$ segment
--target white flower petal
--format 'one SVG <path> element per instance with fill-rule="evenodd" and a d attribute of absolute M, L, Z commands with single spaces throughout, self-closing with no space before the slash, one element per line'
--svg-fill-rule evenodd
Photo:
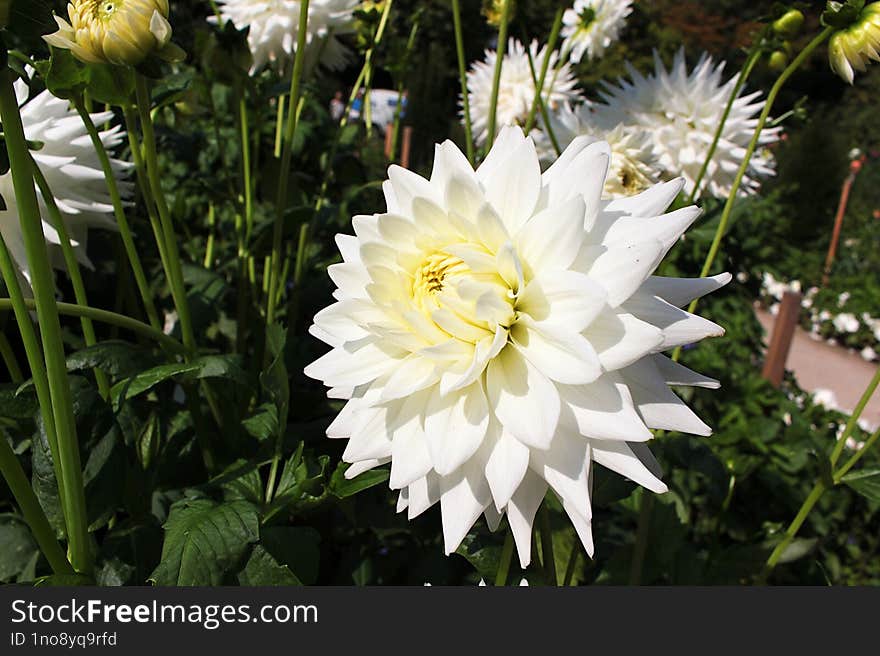
<path fill-rule="evenodd" d="M 603 373 L 598 354 L 588 340 L 578 333 L 557 328 L 546 323 L 542 324 L 533 321 L 527 316 L 523 316 L 511 329 L 511 339 L 518 350 L 542 373 L 551 380 L 565 384 L 584 384 L 593 382 Z"/>
<path fill-rule="evenodd" d="M 425 433 L 434 469 L 439 474 L 443 476 L 451 474 L 456 470 L 476 452 L 485 438 L 489 423 L 489 409 L 481 383 L 477 382 L 465 389 L 442 397 L 439 387 L 435 387 L 425 410 Z"/>
<path fill-rule="evenodd" d="M 592 460 L 626 477 L 653 492 L 660 494 L 668 491 L 668 487 L 650 471 L 633 452 L 629 445 L 624 442 L 610 441 L 592 442 Z"/>
<path fill-rule="evenodd" d="M 548 483 L 530 469 L 526 473 L 520 485 L 508 503 L 507 508 L 508 520 L 517 550 L 520 562 L 521 568 L 526 569 L 531 561 L 532 528 L 535 516 L 548 488 Z"/>
<path fill-rule="evenodd" d="M 529 462 L 529 449 L 515 438 L 508 432 L 498 426 L 494 429 L 500 433 L 486 465 L 485 474 L 497 509 L 501 511 L 505 508 L 526 474 Z"/>

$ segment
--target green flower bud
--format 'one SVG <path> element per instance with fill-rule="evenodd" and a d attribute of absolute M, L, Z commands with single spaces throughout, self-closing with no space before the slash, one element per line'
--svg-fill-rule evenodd
<path fill-rule="evenodd" d="M 790 39 L 796 37 L 800 32 L 803 27 L 805 18 L 802 12 L 796 9 L 791 9 L 773 23 L 772 27 L 775 33 L 784 39 Z"/>

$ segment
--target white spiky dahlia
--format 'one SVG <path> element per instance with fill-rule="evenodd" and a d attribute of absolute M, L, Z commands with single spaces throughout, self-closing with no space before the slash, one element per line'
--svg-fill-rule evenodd
<path fill-rule="evenodd" d="M 545 58 L 548 54 L 546 45 L 539 49 L 537 41 L 532 41 L 529 47 L 535 74 L 533 78 L 528 55 L 522 43 L 510 38 L 503 60 L 496 115 L 496 134 L 503 126 L 524 125 L 535 98 L 535 79 L 539 76 Z M 468 98 L 472 125 L 477 143 L 483 145 L 488 141 L 488 127 L 494 71 L 498 52 L 486 49 L 484 60 L 473 63 L 467 75 Z M 564 103 L 577 100 L 580 96 L 576 88 L 576 80 L 569 64 L 565 63 L 557 69 L 559 53 L 555 50 L 549 54 L 549 66 L 541 97 L 549 108 L 554 109 Z"/>
<path fill-rule="evenodd" d="M 218 0 L 222 22 L 231 21 L 238 30 L 249 28 L 248 44 L 253 57 L 252 74 L 268 63 L 282 69 L 291 64 L 295 53 L 299 26 L 300 0 Z M 319 63 L 331 70 L 339 70 L 349 62 L 349 51 L 337 37 L 354 32 L 354 12 L 359 0 L 313 0 L 309 3 L 307 31 L 307 51 L 314 59 L 311 63 Z M 216 23 L 216 17 L 210 17 L 209 21 Z"/>
<path fill-rule="evenodd" d="M 45 90 L 29 100 L 29 87 L 22 79 L 15 84 L 25 136 L 34 147 L 31 153 L 50 187 L 72 241 L 78 259 L 87 266 L 91 266 L 86 253 L 87 230 L 91 227 L 116 229 L 112 204 L 98 156 L 80 116 L 71 109 L 68 102 L 57 98 Z M 12 179 L 8 170 L 0 179 L 0 191 L 7 207 L 0 212 L 0 232 L 24 280 L 31 282 Z M 49 222 L 50 216 L 38 189 L 43 229 L 53 263 L 63 268 L 59 235 Z M 123 135 L 119 126 L 100 132 L 102 142 L 109 151 L 122 143 Z M 96 126 L 112 120 L 113 112 L 91 114 Z M 122 178 L 130 166 L 114 158 L 112 165 L 118 177 Z M 121 191 L 127 194 L 131 187 L 127 182 L 120 182 Z"/>
<path fill-rule="evenodd" d="M 563 39 L 563 51 L 569 53 L 573 62 L 580 62 L 584 55 L 589 59 L 599 58 L 604 54 L 605 50 L 618 40 L 627 18 L 632 13 L 632 0 L 576 0 L 573 7 L 566 10 L 563 16 L 563 25 L 561 32 Z"/>
<path fill-rule="evenodd" d="M 606 104 L 596 107 L 600 121 L 612 126 L 622 122 L 648 131 L 666 176 L 682 176 L 685 180 L 685 191 L 691 192 L 713 141 L 730 96 L 737 83 L 738 74 L 723 82 L 724 62 L 716 65 L 708 54 L 703 54 L 693 71 L 689 74 L 683 49 L 676 54 L 671 70 L 667 70 L 655 50 L 655 72 L 645 77 L 628 64 L 631 81 L 621 79 L 618 86 L 606 83 L 602 96 Z M 736 174 L 758 122 L 757 116 L 764 106 L 760 91 L 736 98 L 701 187 L 712 196 L 725 197 L 730 194 Z M 766 148 L 759 148 L 753 157 L 740 189 L 740 194 L 754 194 L 760 186 L 759 178 L 774 175 L 775 161 Z M 758 145 L 766 146 L 778 140 L 780 128 L 765 128 Z"/>
<path fill-rule="evenodd" d="M 328 437 L 349 439 L 342 459 L 351 464 L 347 478 L 391 462 L 390 488 L 400 491 L 398 508 L 413 518 L 440 501 L 446 553 L 453 552 L 483 512 L 493 529 L 506 513 L 523 567 L 530 562 L 532 522 L 549 486 L 560 499 L 588 552 L 592 553 L 590 489 L 591 463 L 598 462 L 659 493 L 667 489 L 635 453 L 657 427 L 708 436 L 710 429 L 670 390 L 669 385 L 718 386 L 713 382 L 675 363 L 660 352 L 724 332 L 718 325 L 679 309 L 692 299 L 725 285 L 730 275 L 701 279 L 652 278 L 651 272 L 701 211 L 694 206 L 662 214 L 681 190 L 681 181 L 660 184 L 637 196 L 606 202 L 600 200 L 610 156 L 609 146 L 579 136 L 543 175 L 533 141 L 515 126 L 504 129 L 476 172 L 451 141 L 438 146 L 430 181 L 394 165 L 384 186 L 388 212 L 353 218 L 354 236 L 336 236 L 344 262 L 329 267 L 337 302 L 317 314 L 310 332 L 333 348 L 304 371 L 330 387 L 329 396 L 349 401 L 327 430 Z"/>
<path fill-rule="evenodd" d="M 585 102 L 575 108 L 567 104 L 549 115 L 550 129 L 560 148 L 564 149 L 578 136 L 589 137 L 591 141 L 604 141 L 608 143 L 611 151 L 610 169 L 604 186 L 604 197 L 617 198 L 633 195 L 646 189 L 659 181 L 662 169 L 654 149 L 650 133 L 638 127 L 619 124 L 609 129 L 598 123 L 593 103 Z M 548 131 L 542 124 L 542 130 L 534 135 L 541 161 L 552 161 L 557 155 Z"/>

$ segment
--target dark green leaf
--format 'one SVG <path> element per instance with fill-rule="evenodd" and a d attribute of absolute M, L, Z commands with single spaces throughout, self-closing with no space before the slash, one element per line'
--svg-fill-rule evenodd
<path fill-rule="evenodd" d="M 280 430 L 278 419 L 278 411 L 276 405 L 269 403 L 265 403 L 258 407 L 255 414 L 242 422 L 242 425 L 249 434 L 258 440 L 262 441 L 274 436 L 277 436 Z"/>
<path fill-rule="evenodd" d="M 389 478 L 390 472 L 386 469 L 376 469 L 365 472 L 350 480 L 345 478 L 345 472 L 350 466 L 346 463 L 340 462 L 330 479 L 329 489 L 332 494 L 339 498 L 344 498 L 352 496 L 362 491 L 385 482 Z"/>
<path fill-rule="evenodd" d="M 851 488 L 871 501 L 876 502 L 880 502 L 880 469 L 876 468 L 869 468 L 849 473 L 840 480 Z"/>
<path fill-rule="evenodd" d="M 204 585 L 220 585 L 226 575 L 236 568 L 248 551 L 250 545 L 258 540 L 259 521 L 255 507 L 246 501 L 239 500 L 218 504 L 208 499 L 184 499 L 173 504 L 168 520 L 165 524 L 165 537 L 160 564 L 149 578 L 157 585 L 187 586 Z"/>
<path fill-rule="evenodd" d="M 38 549 L 26 524 L 18 516 L 3 513 L 0 517 L 0 582 L 8 582 L 17 578 L 27 568 L 35 553 L 38 553 Z"/>

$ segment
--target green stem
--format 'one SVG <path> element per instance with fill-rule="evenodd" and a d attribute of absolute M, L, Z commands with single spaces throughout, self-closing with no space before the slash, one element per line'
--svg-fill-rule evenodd
<path fill-rule="evenodd" d="M 31 487 L 30 483 L 22 467 L 5 437 L 0 436 L 0 472 L 12 492 L 31 531 L 37 543 L 55 574 L 74 574 L 73 570 L 56 538 L 53 530 Z"/>
<path fill-rule="evenodd" d="M 282 95 L 278 97 L 277 106 L 276 123 L 274 149 L 274 155 L 276 158 L 280 158 L 282 153 L 282 146 L 284 130 L 284 123 L 286 99 L 286 95 Z"/>
<path fill-rule="evenodd" d="M 100 309 L 73 304 L 57 302 L 58 312 L 62 315 L 81 318 L 86 317 L 93 321 L 116 326 L 130 331 L 135 334 L 154 341 L 174 353 L 183 354 L 187 352 L 185 347 L 180 342 L 147 324 L 127 316 Z M 14 307 L 16 303 L 14 299 L 6 298 L 0 298 L 0 310 L 8 310 Z M 32 310 L 37 306 L 33 299 L 22 299 L 22 305 L 26 313 Z"/>
<path fill-rule="evenodd" d="M 545 576 L 548 584 L 558 587 L 558 583 L 553 544 L 553 540 L 549 509 L 546 498 L 539 511 L 540 533 L 541 538 L 543 566 L 545 571 Z"/>
<path fill-rule="evenodd" d="M 475 154 L 471 115 L 467 84 L 466 65 L 460 5 L 459 0 L 452 0 L 452 6 L 459 76 L 462 98 L 467 158 L 472 166 L 475 164 Z"/>
<path fill-rule="evenodd" d="M 124 206 L 109 156 L 104 146 L 98 131 L 85 107 L 83 99 L 79 97 L 74 97 L 74 105 L 82 120 L 87 130 L 100 161 L 114 210 L 115 217 L 136 282 L 143 301 L 145 311 L 149 321 L 156 328 L 160 329 L 161 325 L 149 286 L 125 212 Z"/>
<path fill-rule="evenodd" d="M 290 106 L 282 150 L 282 156 L 276 200 L 276 213 L 273 232 L 266 311 L 266 325 L 269 326 L 274 323 L 277 304 L 276 300 L 281 269 L 284 216 L 287 205 L 288 186 L 292 156 L 293 140 L 297 125 L 301 77 L 305 60 L 305 52 L 307 32 L 309 0 L 301 0 L 297 42 L 290 90 Z"/>
<path fill-rule="evenodd" d="M 206 246 L 204 265 L 205 268 L 210 270 L 213 266 L 214 259 L 215 239 L 216 217 L 216 211 L 213 203 L 209 201 L 208 218 L 208 225 L 209 233 Z"/>
<path fill-rule="evenodd" d="M 535 85 L 536 95 L 531 107 L 523 130 L 525 134 L 529 134 L 534 126 L 539 105 L 542 100 L 542 96 L 545 80 L 552 54 L 555 50 L 556 45 L 561 29 L 565 7 L 561 6 L 557 11 L 546 48 L 546 55 L 542 63 L 540 75 Z"/>
<path fill-rule="evenodd" d="M 5 333 L 0 332 L 0 354 L 8 370 L 12 382 L 18 384 L 23 382 L 24 378 L 13 351 L 10 343 Z"/>
<path fill-rule="evenodd" d="M 497 104 L 499 92 L 503 61 L 506 52 L 508 28 L 511 0 L 503 0 L 502 9 L 497 42 L 495 67 L 493 73 L 493 78 L 490 102 L 486 148 L 487 153 L 490 150 L 495 138 L 497 111 Z"/>
<path fill-rule="evenodd" d="M 136 84 L 137 106 L 140 115 L 143 138 L 144 159 L 151 192 L 157 208 L 162 230 L 169 273 L 169 280 L 179 319 L 184 344 L 190 352 L 195 353 L 197 348 L 183 278 L 180 254 L 169 209 L 161 186 L 154 131 L 150 110 L 151 102 L 146 80 L 142 75 L 136 73 Z"/>
<path fill-rule="evenodd" d="M 839 459 L 847 441 L 867 405 L 880 383 L 880 367 L 878 367 L 875 373 L 861 397 L 848 421 L 844 431 L 834 448 L 830 457 L 831 466 L 834 467 Z"/>
<path fill-rule="evenodd" d="M 734 105 L 748 78 L 762 55 L 760 44 L 761 40 L 757 39 L 750 52 L 744 66 L 728 100 L 725 110 L 716 129 L 714 137 L 694 184 L 694 187 L 686 203 L 690 205 L 694 203 L 699 193 L 700 188 L 719 144 L 723 131 Z"/>
<path fill-rule="evenodd" d="M 562 150 L 554 132 L 542 93 L 537 91 L 539 89 L 539 85 L 534 66 L 534 62 L 531 54 L 531 50 L 527 48 L 526 52 L 532 81 L 536 91 L 534 102 L 539 107 L 545 129 L 557 156 L 561 155 Z M 548 53 L 545 58 L 545 63 L 549 60 L 550 54 Z"/>
<path fill-rule="evenodd" d="M 509 571 L 511 564 L 514 547 L 514 543 L 512 531 L 508 529 L 499 561 L 499 565 L 496 574 L 494 586 L 502 586 L 506 585 Z"/>
<path fill-rule="evenodd" d="M 843 478 L 861 459 L 877 441 L 880 436 L 880 429 L 877 429 L 869 438 L 865 443 L 864 446 L 855 453 L 833 476 L 834 484 L 839 484 Z"/>
<path fill-rule="evenodd" d="M 648 537 L 650 526 L 650 521 L 654 500 L 653 495 L 649 494 L 647 490 L 642 489 L 640 495 L 640 504 L 636 540 L 634 547 L 629 576 L 629 585 L 635 586 L 641 584 L 642 574 L 645 556 L 647 551 Z"/>
<path fill-rule="evenodd" d="M 825 29 L 810 42 L 781 74 L 772 87 L 758 121 L 744 158 L 735 177 L 732 189 L 723 210 L 721 219 L 708 254 L 701 272 L 700 277 L 708 276 L 718 252 L 734 206 L 737 200 L 737 194 L 748 168 L 752 157 L 759 143 L 761 135 L 777 97 L 784 85 L 790 77 L 819 45 L 823 43 L 833 32 L 831 27 Z M 695 299 L 688 311 L 693 312 L 697 303 Z"/>
<path fill-rule="evenodd" d="M 13 84 L 13 73 L 8 68 L 0 74 L 0 118 L 3 126 L 20 221 L 32 278 L 35 303 L 41 335 L 53 414 L 55 419 L 62 476 L 60 484 L 64 487 L 68 510 L 65 514 L 68 534 L 71 563 L 78 572 L 90 574 L 93 567 L 89 538 L 82 469 L 75 425 L 75 418 L 58 313 L 54 296 L 55 288 L 47 251 L 36 193 L 30 155 L 24 134 Z"/>
<path fill-rule="evenodd" d="M 802 505 L 798 513 L 787 529 L 782 541 L 778 544 L 771 554 L 766 563 L 763 571 L 758 580 L 759 584 L 765 583 L 770 574 L 777 564 L 788 547 L 794 539 L 812 509 L 827 489 L 824 481 L 818 481 L 814 486 L 807 498 Z"/>
<path fill-rule="evenodd" d="M 154 204 L 151 200 L 152 196 L 147 172 L 139 139 L 135 131 L 138 119 L 136 112 L 131 105 L 125 105 L 123 109 L 129 143 L 136 170 L 138 186 L 146 207 L 152 230 L 166 278 L 170 281 L 170 276 L 165 243 L 161 223 Z"/>
<path fill-rule="evenodd" d="M 239 115 L 240 135 L 242 154 L 242 168 L 245 204 L 245 229 L 244 246 L 246 249 L 253 227 L 253 189 L 251 163 L 251 153 L 248 116 L 245 96 L 242 92 L 239 101 Z"/>
<path fill-rule="evenodd" d="M 73 288 L 76 301 L 79 305 L 88 306 L 88 299 L 78 262 L 64 221 L 51 190 L 41 170 L 31 156 L 31 164 L 36 182 L 48 210 L 53 226 L 59 234 L 63 256 Z M 84 340 L 87 346 L 94 346 L 97 342 L 96 335 L 91 320 L 86 317 L 81 317 L 81 323 Z M 94 372 L 95 378 L 101 397 L 105 400 L 109 398 L 110 387 L 108 379 L 104 372 L 96 368 Z"/>
<path fill-rule="evenodd" d="M 46 435 L 52 457 L 54 472 L 59 485 L 59 492 L 62 510 L 66 510 L 65 489 L 60 483 L 63 477 L 50 391 L 41 348 L 30 313 L 34 308 L 34 299 L 25 299 L 21 290 L 16 266 L 0 234 L 0 272 L 11 298 L 6 300 L 6 305 L 0 307 L 5 310 L 12 309 L 19 329 L 37 396 Z"/>
<path fill-rule="evenodd" d="M 700 277 L 706 277 L 711 270 L 723 239 L 734 206 L 737 200 L 737 194 L 746 173 L 752 157 L 758 145 L 760 138 L 778 94 L 789 78 L 801 65 L 817 47 L 823 43 L 833 32 L 833 28 L 827 27 L 809 43 L 780 75 L 772 87 L 759 119 L 743 160 L 736 175 L 730 194 L 725 204 L 718 227 L 701 271 Z M 672 360 L 678 362 L 683 348 L 679 346 L 673 351 Z M 693 313 L 698 305 L 700 299 L 694 299 L 688 307 L 688 312 Z"/>
<path fill-rule="evenodd" d="M 567 587 L 571 585 L 573 578 L 576 566 L 578 562 L 582 547 L 579 539 L 575 538 L 573 542 L 566 567 L 562 586 Z"/>

